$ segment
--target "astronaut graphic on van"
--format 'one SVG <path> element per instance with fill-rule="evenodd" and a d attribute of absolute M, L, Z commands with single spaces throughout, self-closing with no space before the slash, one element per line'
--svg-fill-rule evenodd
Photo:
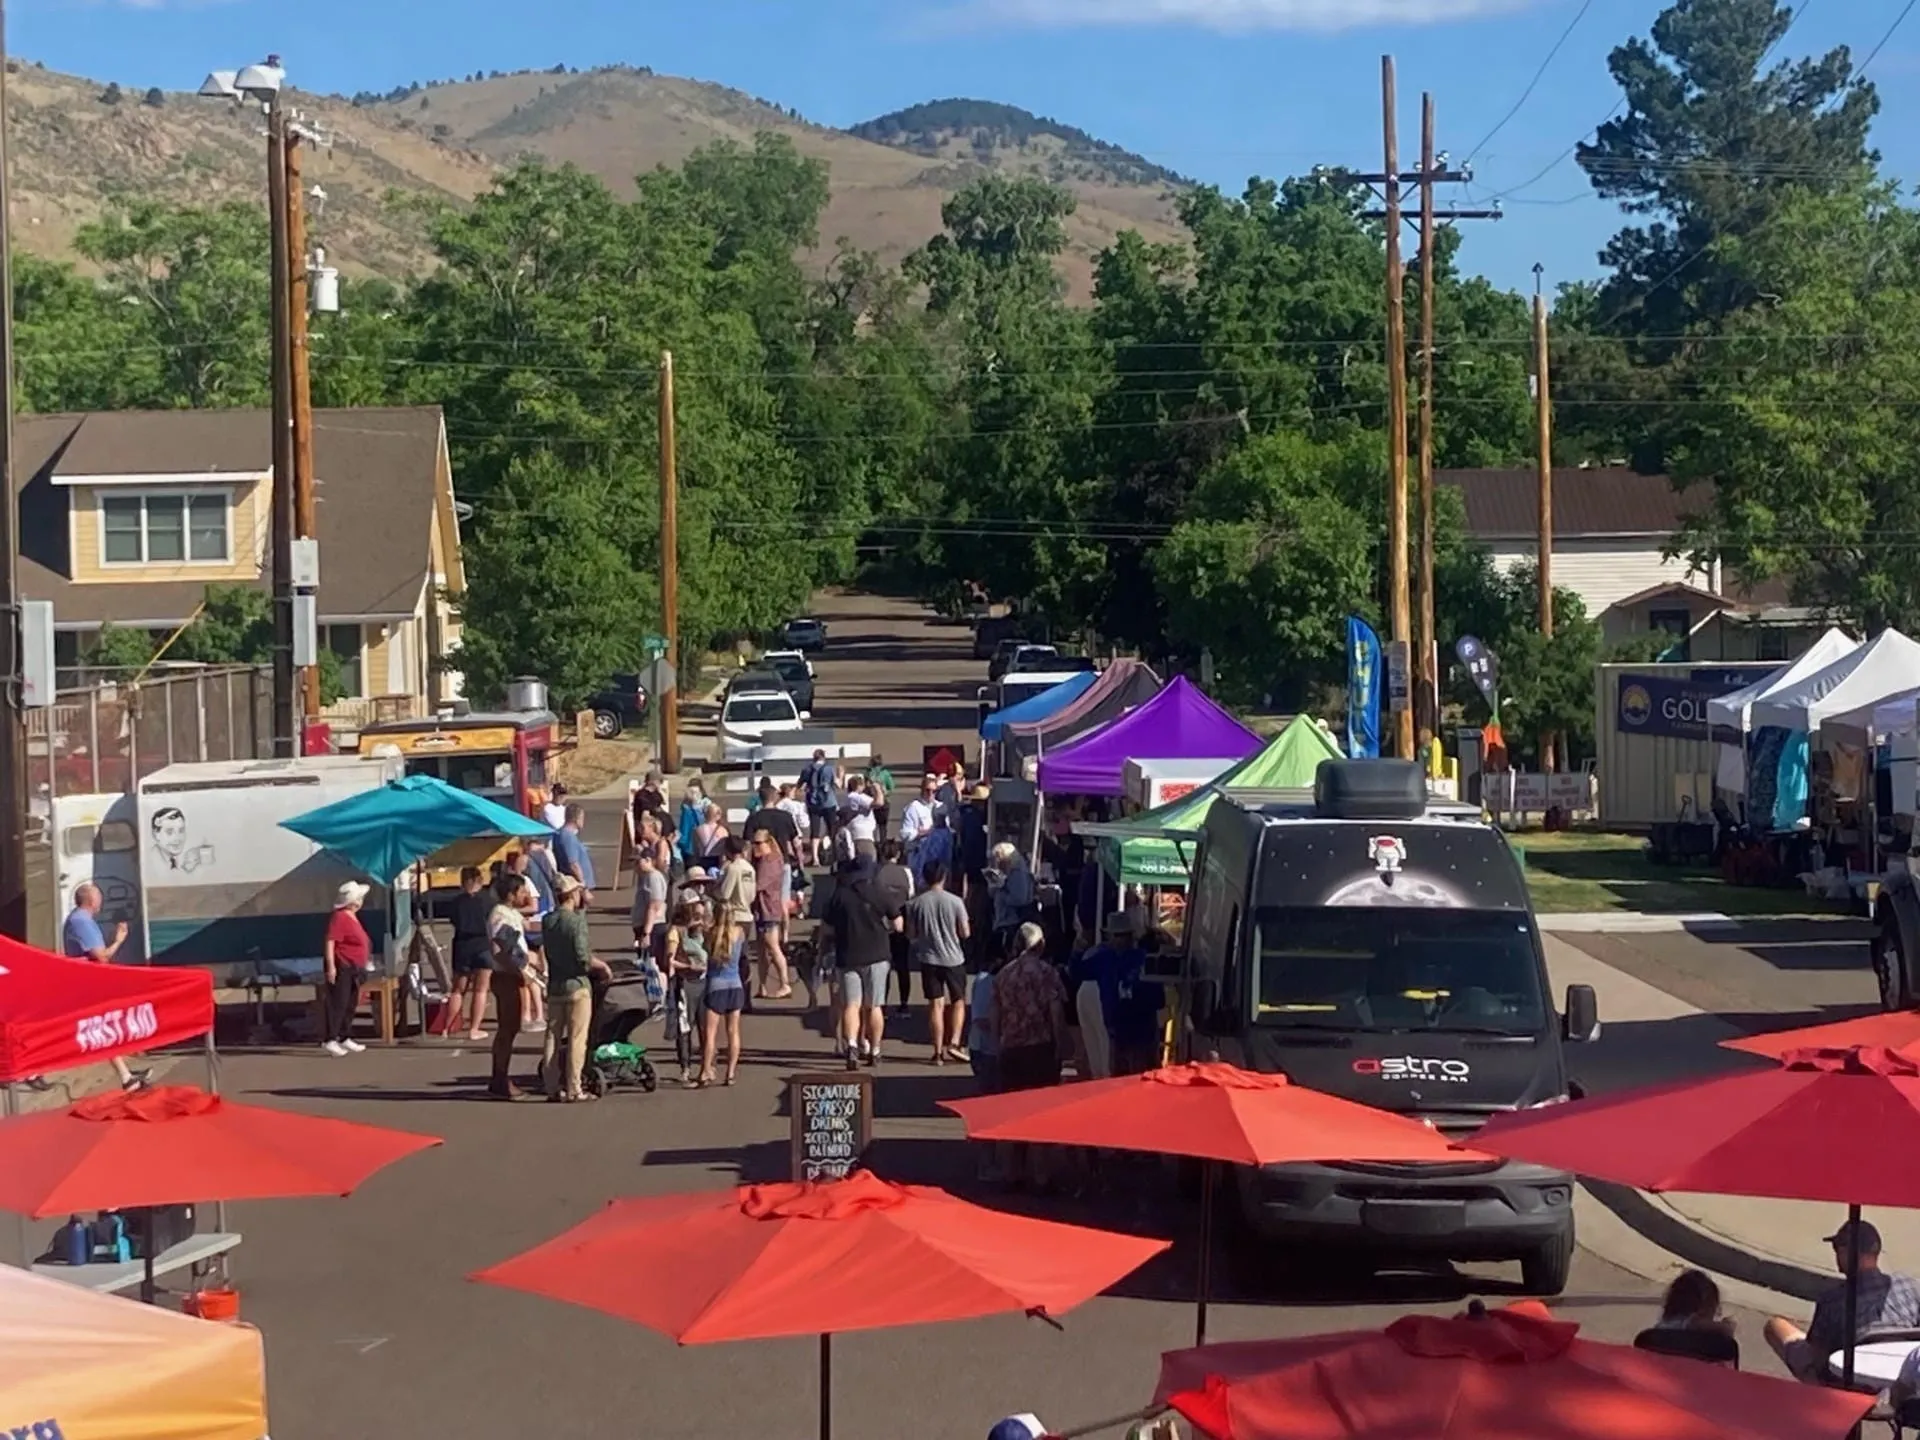
<path fill-rule="evenodd" d="M 214 862 L 215 854 L 211 844 L 189 845 L 186 816 L 178 807 L 168 806 L 155 811 L 150 820 L 150 844 L 154 860 L 161 869 L 189 873 Z"/>

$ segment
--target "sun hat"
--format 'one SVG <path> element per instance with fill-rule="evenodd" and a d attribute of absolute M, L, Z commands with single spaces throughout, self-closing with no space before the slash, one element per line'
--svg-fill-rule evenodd
<path fill-rule="evenodd" d="M 365 883 L 350 880 L 342 883 L 338 889 L 334 909 L 340 909 L 362 903 L 371 888 Z"/>

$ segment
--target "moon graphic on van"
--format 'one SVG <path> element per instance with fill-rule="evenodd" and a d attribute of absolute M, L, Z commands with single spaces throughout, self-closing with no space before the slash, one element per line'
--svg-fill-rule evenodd
<path fill-rule="evenodd" d="M 1401 872 L 1395 876 L 1391 885 L 1386 884 L 1376 872 L 1352 881 L 1329 894 L 1321 903 L 1327 907 L 1425 907 L 1462 908 L 1463 900 L 1450 889 L 1426 877 L 1413 873 Z"/>

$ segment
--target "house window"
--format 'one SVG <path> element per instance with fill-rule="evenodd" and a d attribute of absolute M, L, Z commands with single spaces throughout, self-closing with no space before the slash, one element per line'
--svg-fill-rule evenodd
<path fill-rule="evenodd" d="M 1765 661 L 1784 661 L 1790 658 L 1789 632 L 1786 628 L 1778 626 L 1761 626 L 1757 628 L 1756 647 L 1756 658 Z"/>
<path fill-rule="evenodd" d="M 231 554 L 229 500 L 225 494 L 138 494 L 104 496 L 101 501 L 101 556 L 106 564 L 139 564 L 218 563 L 227 561 Z"/>
<path fill-rule="evenodd" d="M 363 680 L 361 627 L 356 624 L 334 624 L 326 626 L 326 643 L 329 649 L 340 661 L 343 696 L 347 698 L 364 698 L 366 693 Z"/>
<path fill-rule="evenodd" d="M 1692 613 L 1685 609 L 1656 609 L 1648 611 L 1649 630 L 1656 634 L 1665 634 L 1673 637 L 1672 643 L 1657 657 L 1661 662 L 1683 663 L 1690 659 L 1690 636 L 1692 628 Z"/>

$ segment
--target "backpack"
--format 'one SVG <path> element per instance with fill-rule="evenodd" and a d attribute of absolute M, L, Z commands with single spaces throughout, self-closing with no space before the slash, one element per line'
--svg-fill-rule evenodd
<path fill-rule="evenodd" d="M 811 812 L 827 811 L 834 808 L 834 772 L 830 763 L 823 761 L 810 762 L 806 775 L 806 805 Z"/>

